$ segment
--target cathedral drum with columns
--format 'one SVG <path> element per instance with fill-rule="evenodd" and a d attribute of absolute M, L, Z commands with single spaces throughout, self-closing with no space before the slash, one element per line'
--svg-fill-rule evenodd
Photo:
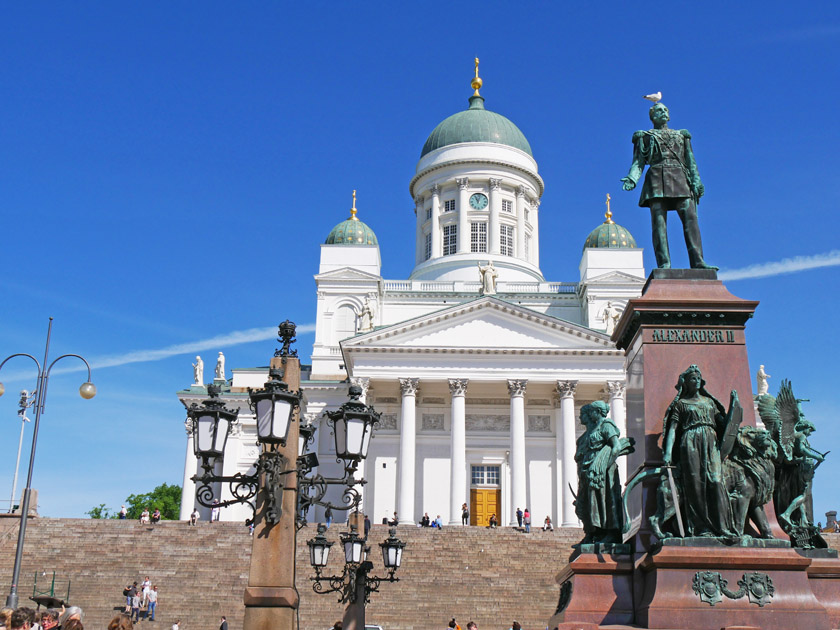
<path fill-rule="evenodd" d="M 641 252 L 629 232 L 612 221 L 608 199 L 606 220 L 585 239 L 577 281 L 548 282 L 540 272 L 539 213 L 558 210 L 539 206 L 544 185 L 527 139 L 512 121 L 485 108 L 477 66 L 468 108 L 445 119 L 428 135 L 409 186 L 416 216 L 415 267 L 407 280 L 389 280 L 382 277 L 379 247 L 374 231 L 357 217 L 355 190 L 350 217 L 336 226 L 322 245 L 317 283 L 317 321 L 310 366 L 302 366 L 302 419 L 318 425 L 315 448 L 325 476 L 339 474 L 333 440 L 322 413 L 346 402 L 350 383 L 362 386 L 365 401 L 383 413 L 361 473 L 366 479 L 362 509 L 376 523 L 397 513 L 400 523 L 417 523 L 425 513 L 460 526 L 463 504 L 468 504 L 471 525 L 487 525 L 493 513 L 501 525 L 516 525 L 516 508 L 529 508 L 537 524 L 547 516 L 560 525 L 577 526 L 573 502 L 577 483 L 576 440 L 583 430 L 578 418 L 580 407 L 595 400 L 608 401 L 614 422 L 625 435 L 625 358 L 609 337 L 627 301 L 640 295 L 645 279 Z M 223 382 L 221 398 L 231 407 L 240 407 L 240 420 L 217 472 L 225 474 L 252 471 L 257 456 L 255 420 L 248 407 L 247 387 L 262 388 L 268 368 L 234 369 L 232 379 Z M 195 505 L 193 477 L 197 466 L 188 434 L 181 518 L 188 518 Z M 186 405 L 206 399 L 206 388 L 199 383 L 177 394 Z M 242 520 L 251 515 L 246 507 L 235 505 L 222 509 L 221 520 Z M 318 510 L 308 518 L 323 520 Z"/>

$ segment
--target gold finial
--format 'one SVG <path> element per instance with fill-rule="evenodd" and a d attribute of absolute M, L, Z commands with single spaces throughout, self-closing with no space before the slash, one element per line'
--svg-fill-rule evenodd
<path fill-rule="evenodd" d="M 613 224 L 614 222 L 612 219 L 612 213 L 610 207 L 610 202 L 611 198 L 608 193 L 606 196 L 606 202 L 607 210 L 605 214 L 606 219 L 604 223 L 607 224 Z"/>
<path fill-rule="evenodd" d="M 475 59 L 475 76 L 471 82 L 471 86 L 474 90 L 474 96 L 480 96 L 479 91 L 483 84 L 482 80 L 479 76 L 479 59 L 477 56 Z"/>
<path fill-rule="evenodd" d="M 358 221 L 358 218 L 356 216 L 357 212 L 356 205 L 356 190 L 353 190 L 353 205 L 351 209 L 351 214 L 350 219 Z"/>

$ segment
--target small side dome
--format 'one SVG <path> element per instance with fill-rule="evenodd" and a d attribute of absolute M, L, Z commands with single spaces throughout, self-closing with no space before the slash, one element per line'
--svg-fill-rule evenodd
<path fill-rule="evenodd" d="M 351 209 L 351 216 L 347 219 L 336 225 L 330 232 L 324 244 L 335 245 L 378 245 L 378 241 L 376 235 L 370 227 L 356 217 L 357 212 L 356 205 L 356 192 L 354 189 L 353 194 L 353 206 Z"/>
<path fill-rule="evenodd" d="M 637 245 L 635 240 L 628 230 L 613 221 L 610 209 L 610 196 L 607 194 L 607 211 L 605 215 L 606 220 L 589 234 L 584 244 L 584 248 L 636 248 Z"/>

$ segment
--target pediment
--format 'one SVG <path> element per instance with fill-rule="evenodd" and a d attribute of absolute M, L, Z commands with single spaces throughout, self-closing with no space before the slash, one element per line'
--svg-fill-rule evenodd
<path fill-rule="evenodd" d="M 361 351 L 380 348 L 399 349 L 405 351 L 432 349 L 437 352 L 472 350 L 477 352 L 522 351 L 549 352 L 563 350 L 614 350 L 615 347 L 606 335 L 583 326 L 548 316 L 493 297 L 485 297 L 379 329 L 344 341 L 341 345 L 345 351 Z"/>
<path fill-rule="evenodd" d="M 591 278 L 586 281 L 586 285 L 597 284 L 643 284 L 646 279 L 620 271 L 610 271 L 610 272 Z"/>
<path fill-rule="evenodd" d="M 350 267 L 345 267 L 326 272 L 315 276 L 316 281 L 332 280 L 351 281 L 372 281 L 377 282 L 381 280 L 381 276 L 373 274 Z"/>

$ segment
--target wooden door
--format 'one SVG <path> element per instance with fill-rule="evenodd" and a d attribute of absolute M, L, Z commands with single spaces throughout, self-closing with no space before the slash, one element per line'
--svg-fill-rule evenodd
<path fill-rule="evenodd" d="M 501 523 L 500 507 L 501 499 L 501 490 L 497 488 L 472 488 L 470 494 L 470 524 L 478 526 L 488 526 L 491 514 L 495 514 L 499 523 Z"/>

